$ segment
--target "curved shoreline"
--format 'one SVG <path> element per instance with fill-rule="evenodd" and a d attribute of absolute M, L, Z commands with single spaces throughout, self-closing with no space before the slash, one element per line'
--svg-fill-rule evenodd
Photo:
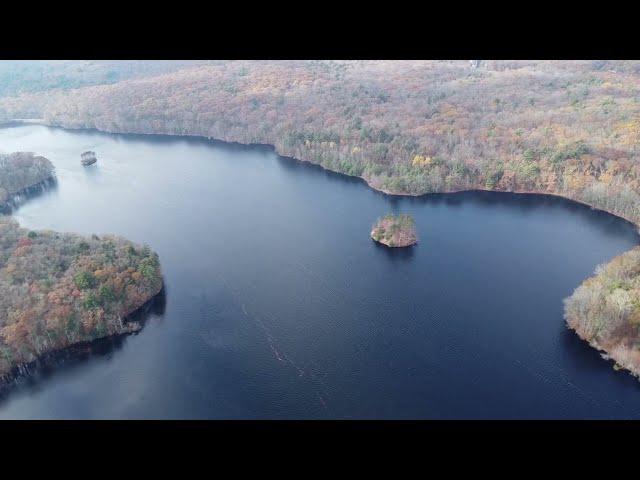
<path fill-rule="evenodd" d="M 22 197 L 29 198 L 34 197 L 44 192 L 48 187 L 57 185 L 57 179 L 54 173 L 45 179 L 30 186 L 26 187 L 19 191 L 10 195 L 10 198 L 3 203 L 0 204 L 0 214 L 10 215 L 12 211 L 21 205 Z"/>
<path fill-rule="evenodd" d="M 29 376 L 35 371 L 43 367 L 51 366 L 59 362 L 73 357 L 79 353 L 85 353 L 94 344 L 108 339 L 122 336 L 137 332 L 142 329 L 144 321 L 138 318 L 140 314 L 148 312 L 159 296 L 164 295 L 164 283 L 158 265 L 159 283 L 151 288 L 142 304 L 125 313 L 114 318 L 117 322 L 111 333 L 87 339 L 56 349 L 47 350 L 36 355 L 32 355 L 33 360 L 16 363 L 7 369 L 0 372 L 0 395 L 17 379 Z M 47 160 L 50 166 L 49 174 L 45 178 L 6 196 L 4 202 L 0 203 L 0 214 L 3 218 L 10 217 L 14 210 L 21 206 L 27 199 L 40 195 L 50 187 L 57 187 L 57 179 L 53 165 Z M 16 221 L 16 227 L 20 228 Z"/>
<path fill-rule="evenodd" d="M 246 147 L 256 147 L 270 150 L 280 157 L 300 163 L 318 167 L 327 172 L 362 181 L 368 187 L 373 191 L 394 197 L 420 198 L 432 195 L 439 195 L 451 193 L 479 192 L 502 193 L 508 193 L 518 195 L 539 195 L 560 198 L 586 206 L 593 210 L 603 212 L 626 221 L 640 229 L 640 219 L 635 220 L 624 215 L 607 210 L 578 199 L 559 193 L 531 190 L 502 190 L 473 187 L 450 190 L 440 190 L 436 192 L 416 193 L 397 192 L 374 186 L 368 178 L 331 169 L 313 161 L 280 153 L 274 144 L 266 143 L 245 143 L 234 140 L 229 140 L 187 133 L 164 133 L 130 132 L 104 130 L 94 127 L 70 127 L 49 123 L 40 119 L 26 119 L 22 120 L 12 120 L 12 125 L 19 126 L 37 125 L 49 128 L 55 128 L 75 132 L 91 132 L 109 135 L 125 135 L 167 138 L 171 137 L 180 138 L 189 138 L 222 144 Z"/>
<path fill-rule="evenodd" d="M 132 131 L 127 132 L 114 130 L 102 130 L 95 127 L 70 127 L 46 122 L 42 119 L 14 119 L 4 125 L 0 124 L 0 128 L 35 125 L 51 128 L 58 128 L 66 131 L 99 133 L 109 135 L 121 135 L 142 136 L 166 138 L 188 138 L 235 146 L 264 148 L 274 152 L 277 156 L 294 161 L 298 163 L 311 165 L 320 168 L 325 171 L 361 181 L 374 191 L 395 197 L 420 198 L 432 195 L 474 192 L 508 193 L 522 195 L 537 195 L 557 197 L 583 205 L 597 211 L 601 211 L 627 221 L 640 229 L 640 219 L 636 220 L 563 194 L 545 191 L 525 190 L 507 190 L 489 189 L 478 187 L 473 187 L 461 189 L 444 190 L 415 194 L 403 192 L 395 192 L 373 185 L 370 179 L 357 175 L 353 175 L 326 167 L 313 161 L 280 153 L 274 144 L 264 143 L 247 143 L 195 134 L 161 133 L 136 132 Z"/>
<path fill-rule="evenodd" d="M 155 133 L 130 131 L 126 132 L 114 130 L 103 130 L 96 127 L 89 128 L 85 127 L 67 127 L 53 123 L 49 123 L 45 120 L 25 119 L 21 120 L 12 120 L 11 123 L 19 125 L 39 125 L 51 128 L 58 128 L 71 131 L 87 131 L 107 134 L 151 136 L 201 139 L 211 142 L 223 143 L 248 147 L 257 147 L 266 148 L 272 151 L 281 158 L 289 159 L 294 161 L 319 167 L 328 172 L 341 175 L 350 178 L 359 179 L 374 191 L 387 195 L 397 197 L 407 197 L 418 198 L 436 194 L 450 194 L 468 192 L 484 192 L 507 193 L 521 195 L 540 195 L 561 198 L 590 208 L 595 211 L 600 211 L 623 220 L 635 226 L 640 233 L 640 220 L 633 219 L 575 198 L 559 193 L 540 191 L 503 190 L 480 188 L 470 188 L 415 194 L 391 191 L 374 186 L 371 180 L 361 176 L 349 174 L 328 168 L 321 164 L 313 161 L 284 154 L 280 152 L 275 144 L 261 143 L 243 143 L 232 139 L 214 138 L 203 135 L 183 133 Z M 594 345 L 591 341 L 580 336 L 569 324 L 565 318 L 565 326 L 572 330 L 592 347 L 604 353 L 606 357 L 616 360 L 611 352 Z M 633 375 L 640 379 L 640 371 L 636 371 L 616 363 L 619 366 L 627 370 Z"/>
<path fill-rule="evenodd" d="M 391 245 L 388 243 L 382 240 L 377 240 L 371 235 L 372 240 L 377 243 L 391 249 L 397 249 L 410 248 L 416 245 L 418 241 L 416 241 L 412 243 L 397 245 Z"/>
<path fill-rule="evenodd" d="M 147 319 L 143 318 L 136 318 L 148 313 L 159 299 L 165 296 L 165 288 L 163 283 L 158 292 L 148 299 L 145 303 L 122 318 L 122 331 L 70 345 L 64 348 L 45 352 L 33 361 L 17 365 L 10 371 L 0 375 L 0 395 L 6 394 L 20 379 L 31 377 L 43 369 L 57 366 L 68 360 L 72 360 L 84 354 L 90 353 L 95 346 L 109 340 L 113 340 L 136 334 L 141 331 Z"/>

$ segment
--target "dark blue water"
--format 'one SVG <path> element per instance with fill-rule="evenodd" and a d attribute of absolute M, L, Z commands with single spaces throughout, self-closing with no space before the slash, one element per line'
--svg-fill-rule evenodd
<path fill-rule="evenodd" d="M 15 389 L 0 404 L 0 418 L 214 418 L 218 419 L 319 418 L 640 418 L 640 381 L 618 371 L 564 327 L 562 301 L 599 264 L 639 243 L 635 227 L 617 218 L 559 198 L 490 193 L 471 193 L 395 199 L 371 190 L 361 182 L 277 156 L 266 149 L 219 144 L 196 139 L 112 135 L 25 126 L 0 130 L 0 151 L 29 150 L 49 157 L 57 168 L 58 188 L 28 202 L 14 214 L 26 227 L 86 233 L 115 233 L 149 245 L 160 254 L 166 282 L 165 304 L 149 317 L 143 331 L 76 363 L 62 366 Z M 368 233 L 376 218 L 392 211 L 414 214 L 421 243 L 409 250 L 391 251 L 372 242 Z M 80 152 L 94 149 L 100 161 L 93 168 L 80 167 Z"/>

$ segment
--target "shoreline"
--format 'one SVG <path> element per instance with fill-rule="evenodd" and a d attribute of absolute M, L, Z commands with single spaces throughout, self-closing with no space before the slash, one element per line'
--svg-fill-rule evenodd
<path fill-rule="evenodd" d="M 387 243 L 381 240 L 376 240 L 371 234 L 371 239 L 375 242 L 388 248 L 393 249 L 399 249 L 410 248 L 416 245 L 417 245 L 418 242 L 416 241 L 412 243 L 405 244 L 399 245 L 390 245 Z"/>
<path fill-rule="evenodd" d="M 327 172 L 358 180 L 376 192 L 395 197 L 418 198 L 434 195 L 473 192 L 506 193 L 520 195 L 538 195 L 556 197 L 586 206 L 595 211 L 600 211 L 619 218 L 628 222 L 640 229 L 640 220 L 634 220 L 621 214 L 600 208 L 581 200 L 559 193 L 545 191 L 525 190 L 508 190 L 488 189 L 480 187 L 475 187 L 414 194 L 403 192 L 395 192 L 373 185 L 370 179 L 357 175 L 353 175 L 328 168 L 316 162 L 280 153 L 274 144 L 262 143 L 247 143 L 210 137 L 204 135 L 192 134 L 164 133 L 128 132 L 103 130 L 93 127 L 67 127 L 60 125 L 48 123 L 43 119 L 14 119 L 4 124 L 0 124 L 0 128 L 11 126 L 22 126 L 37 125 L 50 128 L 57 128 L 68 131 L 87 132 L 93 132 L 110 135 L 129 135 L 167 138 L 172 137 L 180 138 L 184 137 L 216 143 L 253 148 L 262 148 L 270 150 L 280 157 L 289 160 L 318 167 Z"/>
<path fill-rule="evenodd" d="M 44 369 L 58 366 L 63 364 L 67 361 L 76 359 L 85 354 L 91 354 L 95 347 L 106 342 L 115 340 L 139 333 L 143 328 L 147 318 L 136 318 L 146 315 L 165 294 L 165 288 L 163 283 L 159 291 L 147 300 L 140 306 L 122 318 L 122 330 L 115 333 L 95 338 L 91 340 L 75 343 L 63 348 L 46 352 L 30 362 L 17 365 L 8 372 L 0 374 L 0 396 L 6 394 L 22 379 L 30 378 Z"/>
<path fill-rule="evenodd" d="M 591 340 L 584 337 L 574 328 L 569 325 L 569 320 L 566 320 L 567 328 L 573 331 L 576 336 L 581 340 L 597 351 L 602 359 L 606 361 L 613 361 L 613 369 L 616 371 L 622 370 L 634 377 L 640 382 L 640 370 L 637 370 L 633 365 L 625 364 L 621 359 L 619 354 L 608 350 L 597 342 L 595 339 Z M 630 349 L 625 347 L 623 350 L 627 351 Z"/>
<path fill-rule="evenodd" d="M 45 192 L 48 187 L 57 185 L 57 178 L 53 172 L 49 177 L 10 195 L 8 199 L 3 203 L 0 203 L 0 214 L 9 215 L 18 207 L 21 205 L 21 197 L 30 198 Z"/>
<path fill-rule="evenodd" d="M 45 351 L 35 356 L 34 360 L 17 364 L 12 367 L 7 371 L 0 372 L 0 395 L 4 394 L 19 379 L 31 376 L 44 368 L 51 367 L 90 352 L 94 346 L 98 343 L 139 332 L 143 327 L 145 319 L 141 317 L 149 311 L 159 298 L 164 296 L 165 290 L 164 282 L 161 277 L 158 287 L 153 289 L 149 297 L 145 299 L 143 303 L 119 317 L 119 326 L 115 325 L 115 331 L 99 337 L 72 343 L 64 347 Z M 8 195 L 4 202 L 0 203 L 0 215 L 8 217 L 28 199 L 40 195 L 51 187 L 57 187 L 57 178 L 53 167 L 46 178 Z"/>
<path fill-rule="evenodd" d="M 295 157 L 280 153 L 275 144 L 261 143 L 244 143 L 236 141 L 210 137 L 203 135 L 193 134 L 133 132 L 111 131 L 85 127 L 67 127 L 48 122 L 44 119 L 13 119 L 6 122 L 7 125 L 38 125 L 50 128 L 58 128 L 70 131 L 84 131 L 95 132 L 112 135 L 132 135 L 164 137 L 183 137 L 206 140 L 210 142 L 237 145 L 247 147 L 258 147 L 268 149 L 280 157 L 300 163 L 319 167 L 325 171 L 362 181 L 365 185 L 375 191 L 389 196 L 418 198 L 432 195 L 471 192 L 507 193 L 518 195 L 539 195 L 559 198 L 585 206 L 595 211 L 603 212 L 623 220 L 633 225 L 640 234 L 640 220 L 635 220 L 618 213 L 597 207 L 582 200 L 576 199 L 563 194 L 544 191 L 492 190 L 484 188 L 469 188 L 453 190 L 447 190 L 417 194 L 395 192 L 374 186 L 369 178 L 333 170 L 313 161 Z M 618 366 L 626 370 L 640 380 L 640 371 L 635 371 L 618 363 L 612 353 L 600 346 L 596 347 L 588 340 L 581 337 L 575 329 L 571 327 L 565 318 L 565 326 L 573 331 L 580 338 L 588 343 L 593 348 L 605 353 L 607 357 L 614 360 Z M 394 248 L 384 244 L 389 248 Z"/>

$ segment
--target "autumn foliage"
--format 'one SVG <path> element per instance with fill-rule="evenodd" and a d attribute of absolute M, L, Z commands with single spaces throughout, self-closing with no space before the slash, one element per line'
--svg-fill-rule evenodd
<path fill-rule="evenodd" d="M 605 351 L 620 366 L 640 377 L 640 246 L 617 257 L 607 264 L 597 267 L 595 276 L 584 281 L 565 302 L 565 317 L 569 326 L 582 338 L 597 348 Z"/>
<path fill-rule="evenodd" d="M 415 227 L 415 222 L 412 216 L 406 214 L 394 215 L 390 214 L 378 219 L 371 231 L 371 236 L 374 240 L 390 247 L 404 247 L 412 245 L 417 242 L 417 235 Z"/>
<path fill-rule="evenodd" d="M 70 90 L 62 89 L 0 98 L 0 119 L 39 117 L 49 124 L 72 128 L 92 128 L 109 132 L 185 135 L 196 135 L 228 141 L 274 145 L 280 154 L 315 163 L 331 170 L 363 178 L 372 187 L 388 193 L 413 195 L 474 189 L 555 194 L 574 199 L 640 223 L 640 61 L 340 61 L 230 61 L 166 66 L 163 76 L 121 71 L 118 77 L 128 80 Z M 640 341 L 637 275 L 640 253 L 635 250 L 618 258 L 578 289 L 566 304 L 567 321 L 582 337 L 607 350 L 617 362 L 637 372 L 640 368 L 637 345 Z M 19 255 L 26 255 L 35 245 L 17 244 L 13 247 Z M 89 306 L 95 299 L 85 299 L 86 290 L 77 290 Z M 24 335 L 17 325 L 12 335 Z M 34 313 L 27 309 L 21 314 L 28 318 Z"/>
<path fill-rule="evenodd" d="M 158 257 L 147 247 L 141 247 L 115 236 L 89 237 L 45 231 L 35 232 L 20 228 L 15 221 L 6 216 L 0 216 L 0 340 L 0 374 L 7 373 L 13 366 L 31 361 L 43 353 L 64 348 L 77 343 L 115 334 L 127 332 L 126 317 L 144 304 L 161 290 L 162 282 Z"/>
<path fill-rule="evenodd" d="M 640 61 L 484 61 L 471 64 L 464 61 L 231 61 L 181 68 L 170 73 L 71 90 L 57 90 L 0 99 L 0 117 L 41 116 L 49 124 L 75 128 L 93 128 L 110 132 L 197 135 L 235 142 L 273 144 L 281 154 L 317 163 L 331 170 L 364 178 L 373 187 L 390 193 L 417 194 L 474 189 L 552 193 L 579 200 L 636 221 L 640 220 L 640 167 L 638 161 L 640 138 Z"/>
<path fill-rule="evenodd" d="M 158 258 L 148 247 L 141 247 L 115 236 L 91 237 L 47 231 L 36 232 L 20 228 L 9 216 L 0 215 L 0 377 L 19 365 L 32 361 L 42 354 L 61 349 L 80 342 L 129 331 L 131 326 L 126 323 L 126 317 L 159 292 L 163 285 Z M 47 159 L 26 152 L 0 156 L 0 191 L 8 195 L 19 194 L 49 178 L 54 168 Z"/>

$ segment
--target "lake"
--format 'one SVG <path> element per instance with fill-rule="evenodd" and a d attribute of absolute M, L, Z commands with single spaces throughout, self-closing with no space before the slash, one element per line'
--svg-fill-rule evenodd
<path fill-rule="evenodd" d="M 24 227 L 91 234 L 113 233 L 147 245 L 159 253 L 166 284 L 166 295 L 149 315 L 141 333 L 104 346 L 85 358 L 50 369 L 22 382 L 0 401 L 0 418 L 87 418 L 336 419 L 640 418 L 640 383 L 629 374 L 619 371 L 564 326 L 562 302 L 598 265 L 640 243 L 636 228 L 624 220 L 556 197 L 480 192 L 394 198 L 369 189 L 363 182 L 278 156 L 270 148 L 240 146 L 192 138 L 108 134 L 25 125 L 0 129 L 0 152 L 33 151 L 50 159 L 56 167 L 57 187 L 24 203 L 13 215 Z M 408 250 L 390 250 L 373 242 L 368 234 L 376 218 L 388 213 L 409 213 L 415 217 L 420 243 Z M 90 167 L 80 166 L 80 152 L 95 150 L 99 163 Z"/>

